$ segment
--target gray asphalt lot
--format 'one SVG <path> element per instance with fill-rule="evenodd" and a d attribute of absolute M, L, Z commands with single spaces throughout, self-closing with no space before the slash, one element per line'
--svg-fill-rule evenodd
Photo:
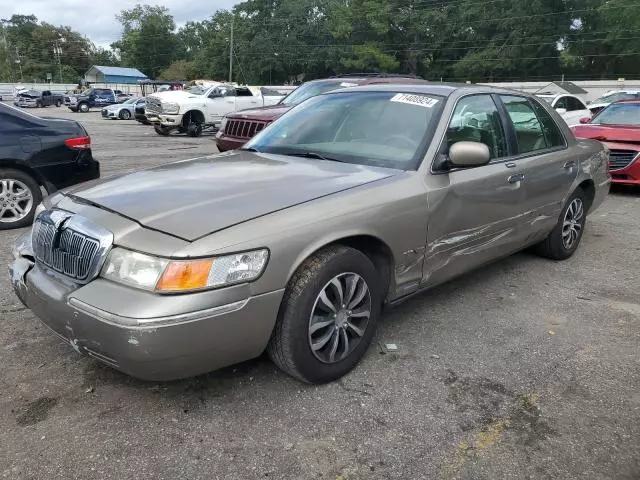
<path fill-rule="evenodd" d="M 385 314 L 378 334 L 380 342 L 398 344 L 398 352 L 385 354 L 374 344 L 359 367 L 339 382 L 323 386 L 305 386 L 279 372 L 265 357 L 200 377 L 163 384 L 140 382 L 79 355 L 51 334 L 12 294 L 6 270 L 0 272 L 0 372 L 0 476 L 11 479 L 446 479 L 640 479 L 640 189 L 614 190 L 603 207 L 590 216 L 582 245 L 572 260 L 556 264 L 525 252 L 496 263 L 411 300 Z M 130 121 L 102 121 L 98 113 L 76 114 L 50 107 L 45 113 L 79 119 L 92 135 L 95 157 L 101 161 L 104 176 L 215 152 L 213 137 L 157 136 L 152 129 Z M 10 262 L 10 245 L 20 232 L 0 232 L 0 265 Z"/>

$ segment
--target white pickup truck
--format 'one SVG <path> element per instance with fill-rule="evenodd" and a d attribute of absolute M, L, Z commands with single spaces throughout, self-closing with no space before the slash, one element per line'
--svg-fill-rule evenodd
<path fill-rule="evenodd" d="M 207 128 L 216 129 L 226 114 L 245 109 L 274 105 L 278 103 L 284 96 L 272 91 L 264 91 L 268 95 L 263 95 L 263 90 L 259 87 L 238 86 L 230 84 L 218 84 L 207 88 L 195 87 L 186 90 L 168 91 L 153 94 L 146 98 L 146 117 L 154 126 L 156 132 L 160 135 L 167 136 L 174 130 L 195 137 L 201 135 L 202 131 Z"/>

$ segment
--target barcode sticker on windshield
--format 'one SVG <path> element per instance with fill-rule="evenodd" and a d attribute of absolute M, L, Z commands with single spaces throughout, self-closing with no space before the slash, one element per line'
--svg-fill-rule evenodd
<path fill-rule="evenodd" d="M 439 100 L 424 95 L 410 94 L 397 94 L 391 98 L 391 101 L 419 106 L 427 108 L 431 108 L 437 104 Z"/>

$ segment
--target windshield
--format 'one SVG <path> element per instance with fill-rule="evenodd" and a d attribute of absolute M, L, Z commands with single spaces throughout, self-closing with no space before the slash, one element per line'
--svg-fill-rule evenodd
<path fill-rule="evenodd" d="M 427 132 L 437 123 L 444 102 L 441 97 L 427 95 L 390 92 L 344 92 L 313 97 L 290 111 L 255 137 L 245 147 L 261 152 L 288 155 L 313 156 L 348 163 L 378 166 L 407 170 L 416 168 L 421 158 L 423 148 L 427 140 Z"/>
<path fill-rule="evenodd" d="M 640 98 L 640 93 L 620 92 L 615 92 L 603 96 L 598 98 L 591 103 L 595 104 L 600 103 L 612 103 L 620 100 Z"/>
<path fill-rule="evenodd" d="M 132 104 L 137 102 L 139 100 L 136 98 L 130 98 L 123 102 L 123 104 Z"/>
<path fill-rule="evenodd" d="M 640 103 L 619 103 L 610 105 L 601 111 L 590 123 L 594 124 L 609 125 L 640 125 Z"/>
<path fill-rule="evenodd" d="M 539 98 L 551 104 L 555 96 L 542 96 L 538 95 L 538 99 Z"/>
<path fill-rule="evenodd" d="M 94 91 L 94 89 L 92 88 L 85 90 L 82 92 L 81 91 L 81 95 L 89 95 L 93 93 Z"/>
<path fill-rule="evenodd" d="M 283 105 L 293 106 L 301 103 L 309 98 L 340 88 L 343 88 L 355 86 L 358 84 L 338 81 L 333 81 L 331 82 L 310 82 L 302 85 L 287 96 L 280 102 Z"/>
<path fill-rule="evenodd" d="M 193 86 L 184 90 L 184 91 L 194 95 L 202 95 L 205 93 L 206 89 L 205 89 L 200 86 Z"/>

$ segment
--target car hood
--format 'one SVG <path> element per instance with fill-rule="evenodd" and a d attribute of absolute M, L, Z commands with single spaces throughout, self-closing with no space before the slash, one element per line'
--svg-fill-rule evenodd
<path fill-rule="evenodd" d="M 193 99 L 200 100 L 204 101 L 205 97 L 202 95 L 197 95 L 181 90 L 176 90 L 172 91 L 156 92 L 148 97 L 153 97 L 165 102 L 174 101 L 178 101 L 186 99 Z"/>
<path fill-rule="evenodd" d="M 259 108 L 243 110 L 227 115 L 227 119 L 233 119 L 269 121 L 273 121 L 283 115 L 290 110 L 293 106 L 285 105 L 275 105 Z"/>
<path fill-rule="evenodd" d="M 640 143 L 640 126 L 612 125 L 584 124 L 572 127 L 575 136 L 581 138 L 586 138 L 603 141 L 626 143 Z"/>
<path fill-rule="evenodd" d="M 173 163 L 109 180 L 88 187 L 72 189 L 66 194 L 80 202 L 93 204 L 134 220 L 143 226 L 164 232 L 188 241 L 193 241 L 206 235 L 267 214 L 398 174 L 398 170 L 311 159 L 238 151 Z"/>

